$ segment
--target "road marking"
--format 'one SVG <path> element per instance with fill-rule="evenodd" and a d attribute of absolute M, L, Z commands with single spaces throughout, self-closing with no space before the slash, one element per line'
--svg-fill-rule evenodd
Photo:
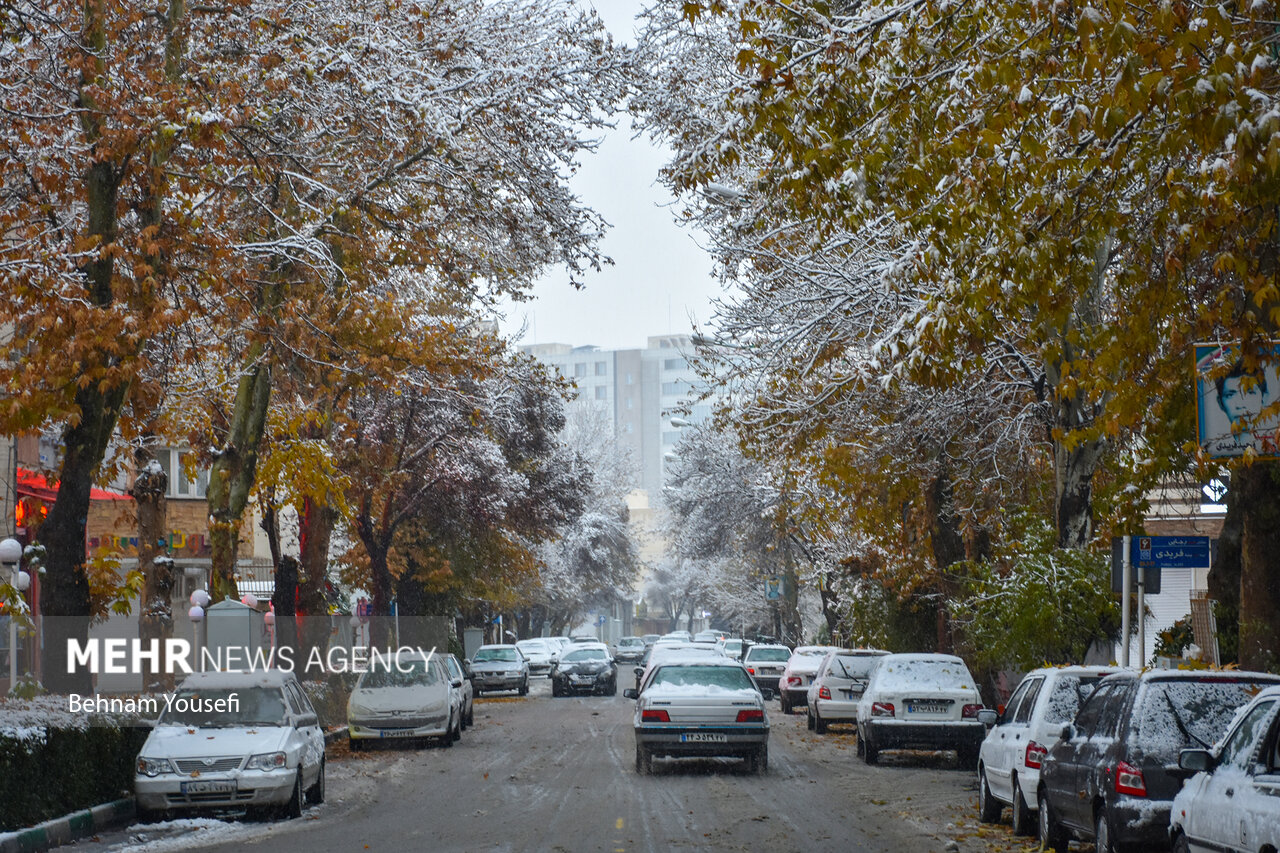
<path fill-rule="evenodd" d="M 624 828 L 624 822 L 623 818 L 618 818 L 616 822 L 616 829 L 621 830 Z"/>

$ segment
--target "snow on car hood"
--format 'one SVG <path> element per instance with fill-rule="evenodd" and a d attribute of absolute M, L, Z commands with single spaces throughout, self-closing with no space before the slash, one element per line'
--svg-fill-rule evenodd
<path fill-rule="evenodd" d="M 263 754 L 282 750 L 292 729 L 282 726 L 266 726 L 211 728 L 192 727 L 181 725 L 158 725 L 149 735 L 140 754 L 152 758 L 213 757 L 218 756 Z"/>
<path fill-rule="evenodd" d="M 433 685 L 420 685 L 394 686 L 355 690 L 349 700 L 352 707 L 371 712 L 412 711 L 431 709 L 445 705 L 448 700 L 448 686 L 442 683 Z"/>

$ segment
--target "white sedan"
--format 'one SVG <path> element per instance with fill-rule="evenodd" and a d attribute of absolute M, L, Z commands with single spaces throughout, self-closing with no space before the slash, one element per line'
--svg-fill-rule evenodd
<path fill-rule="evenodd" d="M 136 761 L 135 792 L 139 816 L 146 818 L 176 809 L 243 809 L 299 817 L 306 803 L 324 802 L 324 737 L 314 710 L 292 671 L 269 670 L 260 672 L 194 672 L 184 680 L 146 740 Z"/>
<path fill-rule="evenodd" d="M 939 654 L 893 654 L 880 657 L 858 704 L 857 717 L 858 726 L 857 749 L 868 764 L 875 764 L 882 749 L 956 750 L 962 765 L 976 767 L 979 749 L 986 731 L 977 715 L 983 707 L 975 682 L 963 660 L 955 656 Z"/>
<path fill-rule="evenodd" d="M 1235 851 L 1255 853 L 1280 849 L 1280 753 L 1280 686 L 1261 691 L 1237 716 L 1233 726 L 1214 750 L 1188 749 L 1181 752 L 1178 765 L 1185 771 L 1197 771 L 1183 786 L 1173 801 L 1170 830 L 1175 853 L 1194 851 Z"/>

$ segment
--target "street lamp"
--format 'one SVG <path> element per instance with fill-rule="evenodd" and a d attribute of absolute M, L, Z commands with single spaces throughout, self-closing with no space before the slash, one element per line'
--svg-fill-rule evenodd
<path fill-rule="evenodd" d="M 28 573 L 19 569 L 19 565 L 23 552 L 23 548 L 20 542 L 13 538 L 7 538 L 0 542 L 0 562 L 10 569 L 11 583 L 20 595 L 30 587 L 30 577 Z M 17 628 L 16 615 L 11 606 L 9 614 L 9 685 L 12 690 L 17 682 Z"/>

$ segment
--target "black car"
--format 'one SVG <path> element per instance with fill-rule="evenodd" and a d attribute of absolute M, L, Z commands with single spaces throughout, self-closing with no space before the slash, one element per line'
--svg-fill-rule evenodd
<path fill-rule="evenodd" d="M 617 667 L 604 646 L 586 646 L 568 650 L 551 670 L 550 675 L 553 697 L 566 696 L 579 692 L 587 692 L 605 695 L 617 695 Z"/>
<path fill-rule="evenodd" d="M 1100 852 L 1125 848 L 1151 850 L 1168 849 L 1171 804 L 1184 780 L 1177 767 L 1181 749 L 1209 747 L 1226 729 L 1237 709 L 1247 703 L 1261 688 L 1280 682 L 1280 676 L 1249 672 L 1156 670 L 1118 673 L 1102 680 L 1080 709 L 1073 723 L 1064 727 L 1061 739 L 1042 760 L 1038 792 L 1040 838 L 1045 846 L 1063 853 L 1071 836 L 1093 841 Z"/>

